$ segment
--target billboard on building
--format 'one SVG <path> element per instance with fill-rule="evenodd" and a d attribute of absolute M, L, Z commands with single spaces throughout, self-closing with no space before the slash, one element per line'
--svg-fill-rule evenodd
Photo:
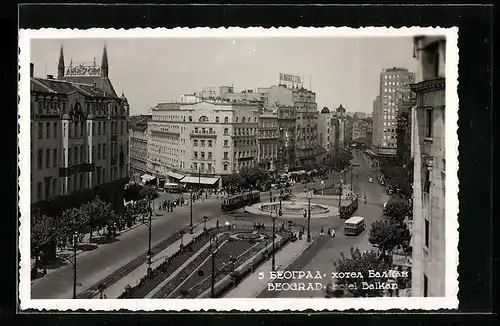
<path fill-rule="evenodd" d="M 284 73 L 280 73 L 279 78 L 279 83 L 282 84 L 289 86 L 301 87 L 302 85 L 302 81 L 300 76 L 289 74 Z"/>

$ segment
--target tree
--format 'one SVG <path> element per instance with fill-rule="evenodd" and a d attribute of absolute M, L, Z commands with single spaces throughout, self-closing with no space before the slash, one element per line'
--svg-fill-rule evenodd
<path fill-rule="evenodd" d="M 383 291 L 383 290 L 365 288 L 378 282 L 384 282 L 387 280 L 382 277 L 370 277 L 370 271 L 381 272 L 388 270 L 388 266 L 384 261 L 380 259 L 377 253 L 373 251 L 369 251 L 361 252 L 358 248 L 350 247 L 350 257 L 346 257 L 342 251 L 341 255 L 341 259 L 333 263 L 335 270 L 339 273 L 344 272 L 349 274 L 353 272 L 360 273 L 362 277 L 356 278 L 337 278 L 336 281 L 337 285 L 342 285 L 346 286 L 353 283 L 357 284 L 355 289 L 349 291 L 355 296 L 381 296 Z"/>
<path fill-rule="evenodd" d="M 57 239 L 57 225 L 54 218 L 50 216 L 44 214 L 40 216 L 33 218 L 31 222 L 31 247 L 32 255 L 38 259 L 38 257 L 44 246 Z"/>
<path fill-rule="evenodd" d="M 411 206 L 408 199 L 403 196 L 396 195 L 391 197 L 387 203 L 384 209 L 384 214 L 396 221 L 400 223 L 404 220 L 405 216 L 411 214 Z"/>
<path fill-rule="evenodd" d="M 97 196 L 92 201 L 88 202 L 80 207 L 81 212 L 87 216 L 88 216 L 88 225 L 90 229 L 90 241 L 92 238 L 93 230 L 99 229 L 104 226 L 107 221 L 112 217 L 112 209 L 110 204 L 103 201 Z"/>
<path fill-rule="evenodd" d="M 89 216 L 80 208 L 70 208 L 63 211 L 60 218 L 57 222 L 57 229 L 58 227 L 57 236 L 57 241 L 59 244 L 66 245 L 70 240 L 75 232 L 81 232 L 89 223 Z"/>
<path fill-rule="evenodd" d="M 251 166 L 253 167 L 242 169 L 241 173 L 240 173 L 243 183 L 247 186 L 255 186 L 259 183 L 263 181 L 267 177 L 267 173 L 264 173 L 264 170 L 261 169 L 256 166 Z"/>
<path fill-rule="evenodd" d="M 391 251 L 397 246 L 401 245 L 405 247 L 409 244 L 410 236 L 409 231 L 405 224 L 401 224 L 391 220 L 379 220 L 372 223 L 369 238 L 369 242 L 373 245 L 377 246 L 382 251 L 382 255 L 385 257 L 386 252 Z"/>
<path fill-rule="evenodd" d="M 152 205 L 151 205 L 154 200 L 159 197 L 158 193 L 154 187 L 147 185 L 142 188 L 140 193 L 141 197 L 145 200 L 147 204 L 147 208 L 146 208 L 150 215 L 151 213 L 152 215 Z"/>

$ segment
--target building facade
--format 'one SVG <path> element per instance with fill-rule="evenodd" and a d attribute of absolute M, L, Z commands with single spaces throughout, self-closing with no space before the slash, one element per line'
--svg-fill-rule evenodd
<path fill-rule="evenodd" d="M 147 145 L 149 137 L 148 122 L 152 119 L 152 115 L 130 116 L 129 133 L 130 155 L 130 176 L 140 176 L 148 173 L 147 166 Z"/>
<path fill-rule="evenodd" d="M 259 112 L 262 111 L 260 102 L 254 103 L 243 102 L 235 103 L 230 103 L 224 100 L 217 101 L 205 101 L 194 103 L 160 103 L 153 109 L 152 119 L 148 124 L 148 128 L 151 134 L 148 144 L 148 171 L 157 176 L 165 176 L 172 181 L 181 181 L 185 176 L 203 178 L 214 185 L 218 181 L 218 185 L 222 186 L 221 177 L 255 165 L 258 160 L 258 150 L 257 141 Z"/>
<path fill-rule="evenodd" d="M 120 212 L 123 207 L 123 188 L 128 180 L 129 145 L 128 132 L 129 106 L 126 98 L 117 96 L 108 77 L 108 63 L 105 47 L 100 67 L 94 63 L 65 66 L 64 53 L 61 47 L 57 79 L 50 75 L 45 78 L 31 77 L 31 200 L 32 216 L 36 217 L 40 214 L 59 215 L 63 209 L 74 207 L 91 199 L 97 194 L 103 199 L 111 203 L 113 208 Z"/>
<path fill-rule="evenodd" d="M 363 120 L 357 120 L 353 122 L 352 133 L 352 140 L 357 140 L 361 138 L 366 138 L 369 131 L 368 122 L 367 122 Z"/>
<path fill-rule="evenodd" d="M 265 109 L 259 114 L 258 121 L 258 161 L 260 166 L 272 172 L 275 171 L 276 164 L 278 157 L 279 139 L 278 116 L 277 110 Z"/>
<path fill-rule="evenodd" d="M 384 69 L 380 74 L 380 98 L 377 97 L 374 107 L 373 118 L 377 120 L 376 127 L 373 132 L 374 141 L 372 149 L 376 155 L 383 156 L 396 156 L 397 138 L 396 131 L 397 115 L 403 103 L 410 100 L 410 94 L 411 90 L 409 85 L 415 81 L 415 73 L 407 71 L 407 69 L 394 67 L 389 69 Z"/>
<path fill-rule="evenodd" d="M 413 250 L 412 271 L 412 296 L 431 296 L 436 297 L 445 296 L 446 284 L 445 272 L 446 268 L 446 262 L 445 251 L 446 247 L 445 220 L 445 180 L 446 174 L 445 163 L 445 73 L 446 37 L 415 37 L 414 42 L 414 47 L 419 50 L 415 54 L 420 62 L 420 72 L 421 80 L 411 86 L 412 91 L 416 93 L 416 106 L 412 113 L 412 138 L 414 158 L 414 188 L 412 246 Z"/>
<path fill-rule="evenodd" d="M 316 94 L 313 92 L 302 87 L 298 88 L 293 88 L 293 100 L 296 113 L 296 163 L 301 166 L 308 164 L 310 165 L 318 163 L 317 129 L 318 123 L 318 117 L 319 113 L 317 109 L 316 98 Z"/>

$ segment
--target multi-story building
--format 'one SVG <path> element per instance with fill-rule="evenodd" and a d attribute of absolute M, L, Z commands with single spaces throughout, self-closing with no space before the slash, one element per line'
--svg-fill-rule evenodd
<path fill-rule="evenodd" d="M 355 112 L 354 115 L 354 119 L 358 120 L 363 119 L 367 118 L 366 117 L 366 113 L 362 112 Z"/>
<path fill-rule="evenodd" d="M 318 117 L 318 139 L 317 141 L 318 145 L 326 151 L 326 153 L 330 153 L 333 147 L 333 128 L 331 128 L 331 122 L 333 115 L 327 107 L 324 107 L 321 111 Z"/>
<path fill-rule="evenodd" d="M 318 163 L 317 129 L 319 112 L 318 111 L 315 97 L 315 93 L 302 87 L 298 88 L 293 88 L 293 100 L 296 113 L 296 159 L 298 164 L 302 166 L 306 164 L 314 164 Z"/>
<path fill-rule="evenodd" d="M 278 150 L 278 169 L 287 169 L 291 166 L 295 166 L 296 156 L 295 148 L 296 142 L 296 111 L 294 105 L 278 105 L 276 108 L 278 115 L 278 119 L 279 137 L 278 141 L 279 145 Z"/>
<path fill-rule="evenodd" d="M 160 103 L 152 110 L 152 119 L 148 124 L 148 128 L 151 134 L 148 144 L 148 171 L 157 176 L 162 176 L 186 183 L 213 185 L 219 180 L 219 186 L 222 186 L 221 176 L 237 172 L 244 168 L 257 164 L 258 156 L 257 136 L 259 111 L 262 111 L 260 102 L 255 103 L 244 101 L 234 103 L 223 100 L 215 100 L 192 103 Z"/>
<path fill-rule="evenodd" d="M 411 85 L 412 91 L 416 93 L 416 106 L 412 113 L 412 141 L 414 157 L 414 188 L 412 242 L 412 296 L 445 296 L 446 284 L 445 272 L 446 268 L 445 209 L 445 180 L 446 176 L 445 161 L 445 75 L 446 69 L 445 65 L 446 43 L 445 37 L 431 36 L 433 37 L 414 37 L 415 48 L 419 50 L 416 54 L 420 62 L 420 73 L 421 79 L 418 83 Z"/>
<path fill-rule="evenodd" d="M 148 122 L 152 119 L 152 115 L 130 116 L 129 133 L 130 155 L 130 177 L 134 176 L 136 180 L 141 176 L 148 173 L 147 166 L 147 145 L 149 137 Z"/>
<path fill-rule="evenodd" d="M 270 171 L 275 171 L 275 167 L 278 157 L 279 138 L 278 119 L 278 113 L 276 109 L 275 110 L 264 108 L 262 112 L 259 114 L 258 121 L 258 161 L 261 166 Z"/>
<path fill-rule="evenodd" d="M 338 142 L 336 143 L 337 147 L 337 150 L 343 149 L 346 145 L 346 129 L 347 119 L 348 117 L 345 109 L 341 103 L 338 108 L 336 110 L 334 114 L 334 118 L 336 119 L 336 124 L 338 132 Z"/>
<path fill-rule="evenodd" d="M 92 198 L 98 194 L 105 200 L 111 203 L 115 210 L 120 211 L 123 207 L 123 189 L 128 179 L 128 157 L 129 153 L 128 126 L 129 106 L 126 98 L 117 96 L 108 77 L 109 68 L 106 48 L 104 48 L 101 66 L 97 66 L 95 62 L 88 64 L 71 64 L 66 69 L 63 50 L 61 47 L 57 79 L 50 75 L 45 78 L 36 78 L 31 75 L 31 186 L 31 205 L 33 217 L 43 213 L 58 216 L 63 209 L 76 206 Z"/>
<path fill-rule="evenodd" d="M 377 123 L 373 133 L 374 141 L 372 148 L 376 155 L 383 156 L 396 156 L 396 121 L 397 115 L 403 103 L 410 100 L 410 89 L 409 84 L 413 83 L 415 79 L 415 74 L 404 68 L 393 67 L 389 69 L 384 69 L 380 74 L 380 99 L 376 99 L 381 102 L 374 105 L 374 120 L 376 115 Z"/>

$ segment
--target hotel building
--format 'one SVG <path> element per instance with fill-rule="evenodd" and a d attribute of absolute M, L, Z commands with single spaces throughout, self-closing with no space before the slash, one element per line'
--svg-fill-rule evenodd
<path fill-rule="evenodd" d="M 61 47 L 57 79 L 50 75 L 45 78 L 33 77 L 34 65 L 31 66 L 31 210 L 33 218 L 40 214 L 56 216 L 64 209 L 76 206 L 90 200 L 97 194 L 103 199 L 111 203 L 115 210 L 120 211 L 123 207 L 123 187 L 128 180 L 129 160 L 128 126 L 129 108 L 128 101 L 124 96 L 118 97 L 108 77 L 109 72 L 107 53 L 105 47 L 100 67 L 94 63 L 65 65 L 63 49 Z"/>
<path fill-rule="evenodd" d="M 414 187 L 412 242 L 413 253 L 412 268 L 412 296 L 427 296 L 440 297 L 445 296 L 446 245 L 445 222 L 445 182 L 446 176 L 445 163 L 445 71 L 446 37 L 414 37 L 415 55 L 420 62 L 420 72 L 421 80 L 411 85 L 412 91 L 416 93 L 416 107 L 412 111 L 412 152 L 414 163 Z"/>

